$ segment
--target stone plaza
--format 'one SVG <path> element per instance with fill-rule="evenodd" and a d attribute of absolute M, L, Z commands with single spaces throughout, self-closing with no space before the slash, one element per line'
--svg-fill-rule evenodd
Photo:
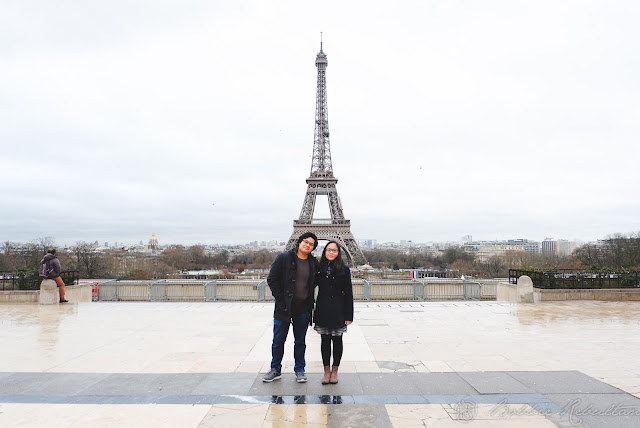
<path fill-rule="evenodd" d="M 541 302 L 534 304 L 487 301 L 411 302 L 355 302 L 355 320 L 344 337 L 345 349 L 338 385 L 321 385 L 322 370 L 319 336 L 310 328 L 307 334 L 307 383 L 296 383 L 293 368 L 292 333 L 287 341 L 282 380 L 263 384 L 261 374 L 269 370 L 273 302 L 100 302 L 57 305 L 9 304 L 0 305 L 0 426 L 5 427 L 496 427 L 640 427 L 640 310 L 640 303 L 592 301 Z"/>

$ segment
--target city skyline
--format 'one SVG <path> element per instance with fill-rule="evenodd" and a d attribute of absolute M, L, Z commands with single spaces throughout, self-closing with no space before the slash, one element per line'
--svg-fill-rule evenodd
<path fill-rule="evenodd" d="M 373 9 L 368 2 L 325 2 L 322 9 L 296 2 L 215 4 L 204 1 L 149 6 L 139 1 L 85 5 L 38 2 L 0 5 L 0 103 L 4 174 L 0 187 L 5 202 L 0 220 L 0 240 L 22 242 L 49 236 L 70 246 L 77 241 L 139 242 L 155 231 L 161 243 L 236 243 L 287 239 L 297 215 L 311 165 L 316 75 L 314 60 L 320 46 L 320 31 L 329 63 L 327 74 L 332 159 L 345 215 L 357 240 L 434 242 L 455 241 L 468 234 L 483 240 L 555 238 L 588 241 L 640 231 L 640 182 L 635 164 L 639 156 L 639 67 L 634 40 L 639 38 L 640 6 L 633 3 L 596 1 L 516 3 L 506 1 L 429 3 L 408 1 Z"/>
<path fill-rule="evenodd" d="M 154 232 L 148 238 L 120 241 L 112 240 L 102 241 L 94 240 L 67 242 L 62 242 L 50 236 L 46 237 L 40 237 L 21 242 L 6 240 L 0 241 L 0 248 L 4 248 L 8 242 L 22 244 L 37 243 L 46 241 L 47 245 L 52 244 L 57 247 L 68 248 L 73 247 L 76 242 L 94 243 L 101 247 L 112 248 L 150 246 L 153 240 L 153 245 L 162 248 L 174 245 L 182 245 L 186 247 L 196 245 L 215 247 L 248 247 L 254 246 L 261 247 L 283 247 L 287 241 L 274 239 L 264 240 L 225 242 L 198 242 L 194 243 L 174 242 L 162 242 Z M 358 239 L 358 244 L 368 249 L 386 247 L 390 245 L 395 246 L 417 246 L 466 245 L 488 243 L 503 243 L 520 244 L 524 243 L 537 244 L 541 249 L 545 241 L 562 242 L 570 242 L 579 246 L 588 243 L 594 243 L 598 241 L 570 240 L 558 237 L 549 237 L 539 240 L 521 237 L 501 240 L 493 239 L 475 239 L 470 235 L 466 235 L 457 239 L 438 241 L 415 241 L 411 239 L 404 239 L 388 241 L 380 241 L 374 238 Z M 324 245 L 325 239 L 320 239 L 320 248 Z"/>

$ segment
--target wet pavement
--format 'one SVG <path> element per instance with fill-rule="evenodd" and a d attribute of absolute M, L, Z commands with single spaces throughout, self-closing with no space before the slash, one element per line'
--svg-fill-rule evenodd
<path fill-rule="evenodd" d="M 310 328 L 307 335 L 307 384 L 294 382 L 292 336 L 287 340 L 282 380 L 263 384 L 260 374 L 269 370 L 273 303 L 201 302 L 188 303 L 108 302 L 48 306 L 30 305 L 0 305 L 0 427 L 83 427 L 92 426 L 159 427 L 373 427 L 640 427 L 640 366 L 636 363 L 640 350 L 640 302 L 575 301 L 532 304 L 512 304 L 496 302 L 356 302 L 355 322 L 344 337 L 345 348 L 338 385 L 321 385 L 320 337 Z"/>

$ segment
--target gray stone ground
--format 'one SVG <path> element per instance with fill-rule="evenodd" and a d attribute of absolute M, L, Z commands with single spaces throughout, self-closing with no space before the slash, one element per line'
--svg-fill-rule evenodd
<path fill-rule="evenodd" d="M 0 426 L 155 426 L 202 427 L 225 426 L 275 426 L 384 427 L 396 426 L 640 427 L 639 373 L 635 360 L 640 351 L 638 316 L 640 304 L 592 302 L 531 305 L 513 305 L 490 302 L 472 302 L 356 304 L 356 323 L 345 336 L 345 356 L 338 385 L 322 385 L 317 336 L 311 329 L 308 335 L 307 365 L 308 383 L 297 384 L 287 359 L 281 381 L 262 383 L 260 374 L 268 370 L 272 305 L 251 303 L 147 303 L 96 303 L 44 308 L 37 305 L 3 305 L 1 314 Z M 289 343 L 285 356 L 293 353 Z"/>

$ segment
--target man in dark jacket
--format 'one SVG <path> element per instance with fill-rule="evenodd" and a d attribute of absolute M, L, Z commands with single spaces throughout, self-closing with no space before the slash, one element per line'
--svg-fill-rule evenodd
<path fill-rule="evenodd" d="M 65 286 L 64 282 L 60 276 L 61 269 L 61 265 L 56 255 L 55 257 L 56 250 L 53 248 L 49 248 L 47 253 L 42 260 L 41 263 L 42 264 L 48 263 L 48 269 L 51 273 L 46 278 L 54 280 L 57 284 L 59 291 L 60 303 L 65 303 L 69 301 L 65 299 Z"/>
<path fill-rule="evenodd" d="M 294 353 L 295 363 L 294 368 L 297 382 L 306 382 L 305 369 L 306 332 L 310 324 L 314 301 L 314 288 L 316 284 L 316 275 L 318 271 L 318 262 L 310 253 L 319 245 L 316 235 L 310 232 L 301 235 L 298 239 L 298 247 L 278 255 L 271 266 L 267 281 L 275 301 L 271 369 L 263 378 L 263 382 L 271 382 L 280 378 L 285 344 L 290 325 L 293 325 L 294 339 Z"/>

